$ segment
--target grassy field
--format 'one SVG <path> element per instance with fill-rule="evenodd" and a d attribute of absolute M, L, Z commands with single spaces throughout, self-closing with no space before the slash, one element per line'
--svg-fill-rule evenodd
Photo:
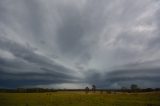
<path fill-rule="evenodd" d="M 160 106 L 160 93 L 114 93 L 110 94 L 106 93 L 105 92 L 101 94 L 100 92 L 94 93 L 85 94 L 84 92 L 56 92 L 52 93 L 0 93 L 0 106 Z"/>

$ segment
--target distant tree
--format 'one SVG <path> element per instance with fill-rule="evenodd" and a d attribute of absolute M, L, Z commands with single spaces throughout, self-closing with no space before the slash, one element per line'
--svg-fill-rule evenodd
<path fill-rule="evenodd" d="M 87 95 L 89 91 L 89 87 L 85 87 L 85 92 Z"/>
<path fill-rule="evenodd" d="M 126 87 L 122 86 L 121 89 L 121 91 L 126 91 L 128 89 Z"/>
<path fill-rule="evenodd" d="M 123 86 L 122 85 L 121 90 L 126 90 L 127 88 Z"/>
<path fill-rule="evenodd" d="M 96 86 L 94 85 L 92 85 L 92 90 L 95 94 L 96 88 Z"/>
<path fill-rule="evenodd" d="M 143 91 L 150 92 L 155 90 L 151 88 L 145 88 L 147 89 L 143 89 Z"/>
<path fill-rule="evenodd" d="M 134 91 L 139 89 L 138 86 L 139 85 L 133 84 L 130 86 L 130 89 Z"/>

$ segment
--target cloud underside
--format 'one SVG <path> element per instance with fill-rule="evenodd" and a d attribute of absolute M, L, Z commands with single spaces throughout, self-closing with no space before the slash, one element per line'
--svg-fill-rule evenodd
<path fill-rule="evenodd" d="M 95 0 L 48 0 L 13 0 L 15 1 L 6 0 L 4 1 L 0 1 L 0 87 L 16 88 L 17 87 L 35 87 L 76 88 L 88 86 L 95 83 L 98 87 L 105 88 L 119 88 L 123 86 L 128 86 L 133 83 L 138 84 L 142 87 L 160 87 L 160 45 L 160 38 L 159 34 L 160 22 L 160 2 L 157 0 L 136 0 L 132 1 L 124 0 L 119 1 L 115 0 L 103 0 L 99 1 Z"/>

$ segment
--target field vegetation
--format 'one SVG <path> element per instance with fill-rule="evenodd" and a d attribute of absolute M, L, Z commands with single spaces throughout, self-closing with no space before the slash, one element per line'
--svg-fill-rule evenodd
<path fill-rule="evenodd" d="M 59 92 L 33 93 L 0 93 L 0 106 L 160 106 L 160 92 L 132 93 L 113 92 L 107 93 L 109 92 L 103 92 L 97 91 L 94 93 L 92 92 L 86 93 L 83 91 L 59 91 Z"/>

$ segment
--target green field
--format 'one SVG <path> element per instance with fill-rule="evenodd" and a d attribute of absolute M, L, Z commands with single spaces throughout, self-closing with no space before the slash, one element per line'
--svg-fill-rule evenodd
<path fill-rule="evenodd" d="M 86 94 L 83 92 L 54 92 L 52 93 L 0 93 L 0 106 L 160 106 L 160 93 L 118 93 L 111 93 L 111 94 L 104 92 L 102 94 L 99 92 Z"/>

